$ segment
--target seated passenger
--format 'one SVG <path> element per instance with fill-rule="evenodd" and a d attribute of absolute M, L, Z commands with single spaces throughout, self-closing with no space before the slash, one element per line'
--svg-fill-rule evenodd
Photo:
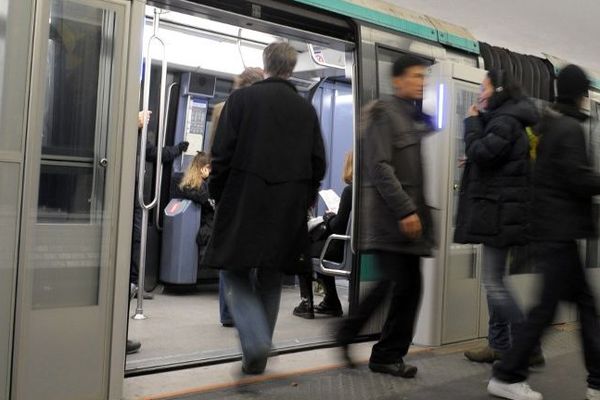
<path fill-rule="evenodd" d="M 323 301 L 313 308 L 312 274 L 303 275 L 299 276 L 301 296 L 301 302 L 293 311 L 293 315 L 308 319 L 314 318 L 314 313 L 339 317 L 343 315 L 342 307 L 336 290 L 335 277 L 316 272 L 317 279 L 323 286 L 325 294 Z M 324 223 L 326 230 L 316 241 L 311 244 L 309 252 L 310 257 L 319 258 L 328 236 L 332 234 L 346 234 L 347 227 L 352 207 L 352 190 L 353 156 L 352 152 L 348 152 L 345 157 L 343 173 L 343 180 L 347 184 L 342 193 L 338 213 L 328 212 L 323 216 Z M 344 254 L 344 242 L 335 239 L 330 245 L 324 259 L 336 262 L 342 262 Z"/>
<path fill-rule="evenodd" d="M 177 197 L 191 200 L 201 207 L 201 219 L 200 228 L 196 238 L 199 254 L 199 261 L 203 255 L 212 232 L 214 216 L 214 202 L 209 199 L 208 187 L 206 181 L 210 173 L 210 160 L 208 155 L 203 152 L 198 152 L 187 169 L 179 185 L 174 197 Z"/>

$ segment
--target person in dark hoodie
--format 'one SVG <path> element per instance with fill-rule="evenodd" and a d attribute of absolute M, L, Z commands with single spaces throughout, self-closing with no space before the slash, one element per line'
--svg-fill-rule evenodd
<path fill-rule="evenodd" d="M 581 68 L 571 64 L 559 72 L 557 83 L 558 98 L 555 104 L 545 112 L 537 131 L 541 136 L 533 176 L 533 201 L 531 225 L 537 263 L 542 273 L 542 289 L 538 304 L 531 311 L 522 328 L 517 334 L 511 350 L 505 354 L 500 362 L 494 365 L 493 376 L 488 385 L 488 392 L 493 395 L 511 400 L 541 400 L 544 396 L 532 390 L 526 382 L 528 374 L 528 358 L 546 328 L 552 323 L 559 301 L 568 301 L 577 304 L 581 323 L 585 363 L 588 371 L 588 382 L 587 400 L 600 400 L 600 327 L 594 298 L 581 261 L 576 240 L 597 237 L 592 214 L 592 196 L 600 194 L 600 175 L 594 171 L 587 155 L 584 133 L 581 123 L 587 118 L 580 110 L 583 99 L 588 90 L 589 80 Z"/>
<path fill-rule="evenodd" d="M 527 243 L 529 176 L 530 165 L 529 156 L 529 141 L 526 128 L 537 123 L 539 116 L 535 105 L 524 96 L 520 87 L 505 70 L 490 70 L 482 83 L 478 103 L 470 108 L 469 115 L 465 120 L 465 130 L 464 134 L 466 161 L 462 179 L 454 241 L 458 243 L 483 244 L 483 284 L 486 290 L 489 313 L 489 327 L 488 344 L 484 347 L 466 352 L 465 356 L 471 361 L 491 363 L 499 359 L 511 346 L 511 337 L 519 328 L 525 318 L 505 282 L 507 258 L 511 247 Z M 539 346 L 532 359 L 532 364 L 544 364 L 544 359 Z"/>

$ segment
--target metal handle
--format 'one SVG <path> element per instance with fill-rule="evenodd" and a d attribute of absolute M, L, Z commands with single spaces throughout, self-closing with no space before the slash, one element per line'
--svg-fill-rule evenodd
<path fill-rule="evenodd" d="M 166 136 L 166 131 L 168 126 L 169 116 L 169 109 L 172 91 L 173 87 L 177 86 L 179 84 L 176 82 L 172 82 L 169 86 L 167 94 L 166 106 L 164 110 L 165 119 L 162 132 L 160 133 L 164 143 Z M 160 226 L 160 218 L 161 212 L 155 212 L 155 225 L 159 231 L 162 231 L 162 226 Z M 161 201 L 161 197 L 162 191 L 160 187 L 157 190 L 157 206 L 160 207 Z M 161 178 L 161 187 L 162 185 L 162 177 Z M 181 155 L 182 161 L 183 159 L 183 155 Z M 162 175 L 162 170 L 160 174 Z"/>
<path fill-rule="evenodd" d="M 319 270 L 326 275 L 342 276 L 347 277 L 351 275 L 351 271 L 347 271 L 335 269 L 328 268 L 324 266 L 323 262 L 331 242 L 334 240 L 340 240 L 346 242 L 351 240 L 351 237 L 347 235 L 332 234 L 327 238 L 319 258 Z"/>
<path fill-rule="evenodd" d="M 108 166 L 108 162 L 107 158 L 101 158 L 103 159 L 99 160 L 99 165 L 105 168 L 106 167 Z"/>
<path fill-rule="evenodd" d="M 144 288 L 147 239 L 148 218 L 149 210 L 155 207 L 158 203 L 158 194 L 162 180 L 162 150 L 164 146 L 164 139 L 163 135 L 164 125 L 164 116 L 159 111 L 158 124 L 157 157 L 157 166 L 155 182 L 155 191 L 153 200 L 147 205 L 144 200 L 144 182 L 146 158 L 146 148 L 148 124 L 144 117 L 141 138 L 138 178 L 138 190 L 137 197 L 138 203 L 142 210 L 142 219 L 139 262 L 137 303 L 135 315 L 132 318 L 136 320 L 144 320 L 146 317 L 143 312 L 143 296 L 145 292 Z M 160 44 L 162 52 L 160 95 L 160 101 L 159 110 L 164 110 L 166 84 L 167 66 L 166 48 L 165 44 L 158 36 L 158 31 L 160 19 L 160 12 L 156 8 L 154 9 L 153 34 L 148 41 L 144 76 L 143 109 L 145 115 L 149 110 L 150 83 L 152 62 L 151 48 L 153 40 Z"/>

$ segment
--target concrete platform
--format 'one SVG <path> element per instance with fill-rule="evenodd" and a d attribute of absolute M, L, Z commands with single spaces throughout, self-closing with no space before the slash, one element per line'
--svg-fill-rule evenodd
<path fill-rule="evenodd" d="M 239 363 L 173 373 L 127 379 L 126 384 L 125 398 L 152 400 L 165 399 L 206 400 L 271 399 L 302 400 L 306 399 L 383 400 L 473 400 L 490 399 L 485 390 L 492 366 L 472 363 L 463 358 L 463 351 L 483 343 L 479 341 L 431 349 L 413 349 L 409 360 L 420 368 L 416 379 L 408 380 L 370 372 L 365 364 L 371 344 L 355 344 L 355 356 L 363 363 L 359 368 L 352 370 L 340 367 L 335 348 L 282 356 L 274 358 L 264 376 L 249 378 L 241 382 L 236 380 Z M 585 374 L 578 337 L 579 333 L 574 325 L 554 327 L 545 338 L 543 345 L 547 361 L 547 366 L 532 373 L 531 382 L 533 388 L 542 391 L 546 400 L 583 400 L 585 396 Z M 169 385 L 178 380 L 179 390 L 168 391 Z M 176 375 L 184 373 L 187 377 L 188 387 L 184 383 L 185 379 Z M 195 388 L 191 382 L 199 383 Z"/>

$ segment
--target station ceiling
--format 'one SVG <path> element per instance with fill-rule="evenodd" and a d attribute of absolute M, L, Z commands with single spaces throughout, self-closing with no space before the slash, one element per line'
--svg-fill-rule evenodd
<path fill-rule="evenodd" d="M 468 0 L 384 0 L 389 3 L 466 27 L 478 40 L 522 53 L 540 56 L 545 53 L 579 64 L 600 73 L 600 1 L 596 0 L 480 0 L 476 1 Z"/>

